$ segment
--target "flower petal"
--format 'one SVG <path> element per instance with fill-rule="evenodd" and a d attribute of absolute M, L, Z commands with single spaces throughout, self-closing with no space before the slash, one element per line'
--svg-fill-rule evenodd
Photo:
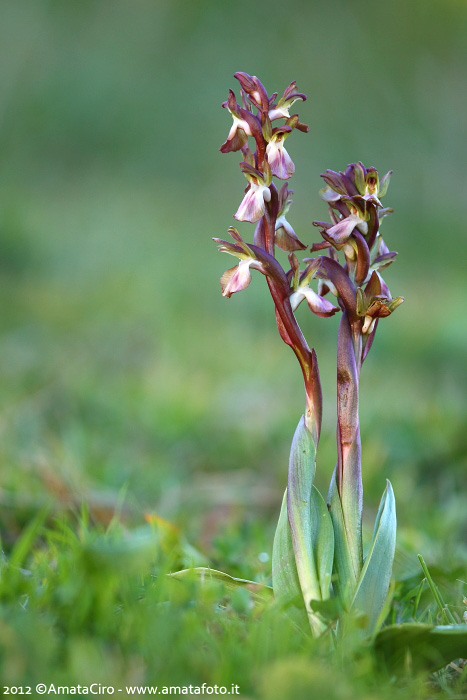
<path fill-rule="evenodd" d="M 279 118 L 289 118 L 290 116 L 289 111 L 289 107 L 285 106 L 284 106 L 280 108 L 274 108 L 269 111 L 269 119 L 272 121 Z"/>
<path fill-rule="evenodd" d="M 283 215 L 276 220 L 275 240 L 276 245 L 281 249 L 287 252 L 298 250 L 305 250 L 308 246 L 301 242 L 295 233 L 293 228 Z"/>
<path fill-rule="evenodd" d="M 358 216 L 351 214 L 326 231 L 326 235 L 331 241 L 337 245 L 344 245 L 356 227 L 364 222 Z"/>
<path fill-rule="evenodd" d="M 319 190 L 319 195 L 324 201 L 329 202 L 335 202 L 339 200 L 341 196 L 338 192 L 334 191 L 331 187 L 327 186 Z"/>
<path fill-rule="evenodd" d="M 363 194 L 365 190 L 365 170 L 363 164 L 360 162 L 354 163 L 349 166 L 352 171 L 352 177 L 356 187 L 360 194 Z"/>
<path fill-rule="evenodd" d="M 378 256 L 373 262 L 370 269 L 378 271 L 383 269 L 390 265 L 394 260 L 398 253 L 394 251 L 391 251 L 383 255 Z"/>
<path fill-rule="evenodd" d="M 364 292 L 367 303 L 371 298 L 382 295 L 382 291 L 381 279 L 377 272 L 373 271 L 369 281 L 366 286 Z"/>
<path fill-rule="evenodd" d="M 240 291 L 248 287 L 251 281 L 250 265 L 253 260 L 241 260 L 239 264 L 229 269 L 222 275 L 221 280 L 222 295 L 230 299 L 233 293 Z"/>
<path fill-rule="evenodd" d="M 383 177 L 380 182 L 379 189 L 379 196 L 382 197 L 386 194 L 393 171 L 388 171 Z"/>
<path fill-rule="evenodd" d="M 333 315 L 340 310 L 339 307 L 334 306 L 330 301 L 320 296 L 310 288 L 308 287 L 302 289 L 304 295 L 307 300 L 310 310 L 318 316 L 323 317 L 328 317 Z"/>
<path fill-rule="evenodd" d="M 267 158 L 273 174 L 280 179 L 287 179 L 291 177 L 295 171 L 295 166 L 291 158 L 283 144 L 283 140 L 282 139 L 276 142 L 271 140 L 266 149 Z"/>
<path fill-rule="evenodd" d="M 245 132 L 245 131 L 234 124 L 232 127 L 227 139 L 221 146 L 219 150 L 223 153 L 234 152 L 242 149 L 244 145 L 249 141 Z"/>
<path fill-rule="evenodd" d="M 259 220 L 265 213 L 265 200 L 269 201 L 271 196 L 270 193 L 269 188 L 251 183 L 249 188 L 244 197 L 234 217 L 235 218 L 240 221 L 247 221 L 253 223 Z"/>

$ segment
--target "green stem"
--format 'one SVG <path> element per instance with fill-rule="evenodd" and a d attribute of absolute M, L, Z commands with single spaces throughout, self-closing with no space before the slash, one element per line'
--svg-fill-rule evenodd
<path fill-rule="evenodd" d="M 423 578 L 418 589 L 414 604 L 412 615 L 413 618 L 415 619 L 418 609 L 425 582 L 426 582 L 426 578 Z"/>
<path fill-rule="evenodd" d="M 439 590 L 433 580 L 426 564 L 422 555 L 419 553 L 418 558 L 426 578 L 428 584 L 432 592 L 433 596 L 444 619 L 448 624 L 456 624 L 454 617 L 451 612 L 448 608 L 443 599 Z"/>

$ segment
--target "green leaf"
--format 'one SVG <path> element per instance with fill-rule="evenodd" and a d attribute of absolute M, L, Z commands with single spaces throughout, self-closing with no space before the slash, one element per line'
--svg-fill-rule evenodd
<path fill-rule="evenodd" d="M 333 539 L 327 518 L 323 516 L 325 505 L 318 491 L 313 489 L 313 483 L 316 467 L 315 461 L 316 453 L 316 445 L 312 435 L 306 427 L 303 415 L 295 432 L 290 454 L 287 495 L 287 511 L 298 577 L 313 634 L 318 637 L 326 628 L 322 620 L 310 607 L 310 600 L 322 600 L 321 573 L 323 578 L 323 589 L 328 597 L 329 579 L 333 554 Z"/>
<path fill-rule="evenodd" d="M 232 593 L 236 591 L 240 588 L 247 588 L 254 597 L 263 600 L 272 600 L 274 590 L 270 587 L 256 582 L 233 577 L 223 572 L 205 567 L 197 567 L 179 571 L 169 574 L 170 577 L 181 580 L 197 580 L 203 584 L 222 583 L 228 592 Z"/>
<path fill-rule="evenodd" d="M 272 561 L 272 574 L 274 593 L 275 597 L 281 602 L 286 603 L 302 601 L 302 594 L 298 577 L 290 529 L 287 514 L 287 491 L 285 491 L 279 519 L 274 539 Z M 320 600 L 327 600 L 330 596 L 330 589 L 334 552 L 334 534 L 332 524 L 327 506 L 320 492 L 313 485 L 310 502 L 310 513 L 312 548 L 321 593 Z"/>
<path fill-rule="evenodd" d="M 276 530 L 274 539 L 272 557 L 272 579 L 274 594 L 275 598 L 281 603 L 286 604 L 293 602 L 303 605 L 302 595 L 296 567 L 292 541 L 288 519 L 287 510 L 287 489 L 283 498 L 279 519 Z"/>
<path fill-rule="evenodd" d="M 395 550 L 396 536 L 396 511 L 394 494 L 391 484 L 387 480 L 387 485 L 381 501 L 376 519 L 373 540 L 370 550 L 364 564 L 353 601 L 352 606 L 368 617 L 367 631 L 371 634 L 375 632 L 381 613 L 387 597 L 390 583 Z"/>
<path fill-rule="evenodd" d="M 444 666 L 457 658 L 467 658 L 467 625 L 432 626 L 414 623 L 408 623 L 386 627 L 376 635 L 374 644 L 376 652 L 389 667 L 406 666 L 409 662 L 413 669 L 434 671 Z"/>
<path fill-rule="evenodd" d="M 321 600 L 325 601 L 330 598 L 330 589 L 334 556 L 334 532 L 329 511 L 325 502 L 321 494 L 314 485 L 312 489 L 310 507 L 311 527 L 312 545 L 320 587 L 321 595 Z"/>
<path fill-rule="evenodd" d="M 335 587 L 339 595 L 344 603 L 350 604 L 357 586 L 358 580 L 358 575 L 355 571 L 351 552 L 346 530 L 342 505 L 336 482 L 336 471 L 334 471 L 330 487 L 329 496 L 330 510 L 329 510 L 334 532 L 334 567 L 337 579 L 335 583 Z"/>
<path fill-rule="evenodd" d="M 302 416 L 295 432 L 290 452 L 287 495 L 287 505 L 288 515 L 298 576 L 305 602 L 314 599 L 321 599 L 321 592 L 313 552 L 313 522 L 310 505 L 313 482 L 316 469 L 315 459 L 316 455 L 316 446 L 312 436 L 305 425 L 304 417 Z"/>
<path fill-rule="evenodd" d="M 313 610 L 318 613 L 324 618 L 328 620 L 334 620 L 338 619 L 342 612 L 342 603 L 339 597 L 335 597 L 324 600 L 314 600 L 310 601 L 310 605 Z"/>

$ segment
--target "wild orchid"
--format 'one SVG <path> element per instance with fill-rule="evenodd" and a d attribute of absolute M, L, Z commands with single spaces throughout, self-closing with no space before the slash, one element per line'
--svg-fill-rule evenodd
<path fill-rule="evenodd" d="M 380 320 L 391 315 L 405 299 L 393 296 L 380 273 L 394 261 L 397 253 L 390 250 L 380 232 L 384 218 L 393 211 L 380 202 L 387 192 L 391 171 L 380 178 L 378 171 L 357 161 L 342 171 L 327 170 L 322 176 L 325 184 L 319 195 L 328 205 L 330 222 L 313 221 L 323 240 L 310 245 L 315 257 L 299 259 L 296 254 L 308 247 L 296 234 L 288 218 L 292 202 L 288 182 L 296 168 L 283 143 L 296 130 L 307 133 L 308 127 L 289 111 L 295 102 L 307 100 L 292 81 L 279 100 L 274 92 L 270 97 L 258 77 L 238 72 L 242 108 L 231 89 L 225 106 L 231 112 L 234 122 L 221 152 L 242 151 L 240 168 L 249 183 L 234 218 L 241 222 L 256 223 L 253 242 L 249 244 L 235 227 L 227 229 L 234 242 L 214 238 L 220 250 L 237 258 L 239 262 L 221 276 L 222 294 L 228 298 L 250 286 L 254 269 L 265 276 L 273 300 L 279 334 L 296 356 L 304 379 L 305 409 L 292 440 L 287 483 L 273 545 L 272 579 L 274 598 L 285 609 L 296 606 L 305 611 L 314 637 L 330 633 L 336 639 L 358 628 L 358 635 L 374 639 L 376 649 L 393 650 L 395 639 L 401 648 L 414 650 L 414 639 L 440 654 L 440 658 L 453 658 L 466 640 L 466 629 L 453 625 L 446 629 L 430 625 L 403 624 L 381 629 L 386 616 L 396 541 L 396 506 L 392 485 L 387 481 L 376 518 L 373 537 L 368 553 L 364 557 L 362 537 L 363 492 L 362 455 L 359 416 L 359 385 L 362 366 L 374 342 Z M 326 500 L 313 484 L 322 419 L 322 391 L 317 358 L 302 332 L 294 312 L 304 300 L 315 315 L 324 319 L 341 312 L 337 344 L 337 461 Z M 288 253 L 289 269 L 284 268 L 276 255 L 276 247 Z M 211 572 L 215 579 L 225 579 L 226 574 Z M 273 178 L 286 181 L 279 190 Z M 236 579 L 236 586 L 249 583 Z"/>
<path fill-rule="evenodd" d="M 389 180 L 389 173 L 380 182 L 377 170 L 358 163 L 352 164 L 343 172 L 326 171 L 323 175 L 326 185 L 321 196 L 329 203 L 331 223 L 316 222 L 325 241 L 317 249 L 327 251 L 327 255 L 299 261 L 295 252 L 306 248 L 285 217 L 291 204 L 287 183 L 278 191 L 272 178 L 289 179 L 296 169 L 283 143 L 295 128 L 308 129 L 289 110 L 295 101 L 307 99 L 292 82 L 277 103 L 275 93 L 270 99 L 263 85 L 256 77 L 238 73 L 244 107 L 242 111 L 233 104 L 232 91 L 229 99 L 237 120 L 248 112 L 248 126 L 241 149 L 247 159 L 239 164 L 250 183 L 236 216 L 237 220 L 257 222 L 253 246 L 244 243 L 235 229 L 229 229 L 237 244 L 232 245 L 216 239 L 222 250 L 240 257 L 238 266 L 225 272 L 221 280 L 223 295 L 228 296 L 247 287 L 251 280 L 250 269 L 257 269 L 265 275 L 274 301 L 278 327 L 282 338 L 293 350 L 301 366 L 305 385 L 306 411 L 297 428 L 290 459 L 288 484 L 274 544 L 273 585 L 278 599 L 295 598 L 298 581 L 313 632 L 318 635 L 327 627 L 320 613 L 313 608 L 313 601 L 327 600 L 331 595 L 331 585 L 348 607 L 356 606 L 368 616 L 368 630 L 373 629 L 387 596 L 394 552 L 396 523 L 394 497 L 389 482 L 383 497 L 375 541 L 377 551 L 363 565 L 362 518 L 363 497 L 358 405 L 358 387 L 361 366 L 373 342 L 378 319 L 393 312 L 404 299 L 398 297 L 394 299 L 374 266 L 378 261 L 388 265 L 394 258 L 383 243 L 379 230 L 381 202 Z M 329 317 L 342 310 L 338 347 L 338 462 L 331 485 L 328 508 L 313 484 L 315 461 L 321 427 L 322 393 L 316 354 L 309 348 L 295 316 L 295 311 L 304 299 L 315 315 Z M 276 246 L 289 251 L 290 270 L 284 270 L 276 257 Z M 375 576 L 371 562 L 382 558 L 386 564 Z M 254 154 L 249 147 L 247 133 L 253 136 L 256 148 Z M 324 297 L 329 292 L 335 293 L 337 306 Z M 370 584 L 378 591 L 370 597 L 364 593 Z M 271 120 L 285 122 L 272 128 Z M 315 292 L 313 281 L 320 286 Z"/>

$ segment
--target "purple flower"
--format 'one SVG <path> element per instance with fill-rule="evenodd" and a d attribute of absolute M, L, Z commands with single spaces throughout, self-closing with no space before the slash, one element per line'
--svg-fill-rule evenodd
<path fill-rule="evenodd" d="M 360 162 L 349 164 L 344 172 L 328 170 L 320 176 L 325 180 L 327 186 L 320 191 L 320 196 L 326 201 L 331 204 L 340 200 L 342 195 L 353 197 L 358 194 L 364 199 L 377 205 L 382 206 L 379 198 L 384 196 L 387 191 L 392 171 L 389 171 L 380 181 L 378 171 L 373 167 L 367 168 Z"/>
<path fill-rule="evenodd" d="M 291 177 L 295 171 L 295 166 L 284 145 L 284 141 L 292 130 L 292 127 L 287 125 L 273 130 L 271 138 L 266 148 L 266 155 L 273 174 L 280 179 L 287 179 Z"/>
<path fill-rule="evenodd" d="M 266 202 L 271 201 L 271 193 L 269 187 L 272 181 L 272 174 L 266 160 L 265 159 L 264 169 L 264 173 L 262 173 L 247 162 L 240 163 L 240 166 L 247 179 L 249 184 L 244 197 L 234 217 L 240 221 L 256 222 L 265 214 L 266 208 Z"/>
<path fill-rule="evenodd" d="M 269 202 L 271 198 L 271 194 L 269 188 L 262 184 L 251 183 L 234 217 L 235 218 L 240 221 L 245 221 L 253 223 L 259 220 L 265 213 L 265 202 Z"/>
<path fill-rule="evenodd" d="M 356 227 L 358 228 L 362 234 L 366 234 L 368 230 L 368 224 L 357 211 L 354 207 L 354 211 L 334 225 L 327 229 L 326 232 L 327 237 L 334 242 L 337 246 L 341 246 L 345 244 Z"/>
<path fill-rule="evenodd" d="M 254 253 L 243 241 L 239 233 L 234 227 L 230 227 L 229 232 L 236 242 L 232 243 L 221 239 L 214 239 L 219 245 L 219 251 L 224 252 L 239 258 L 239 263 L 235 266 L 229 269 L 222 275 L 221 280 L 222 295 L 230 298 L 232 294 L 247 288 L 251 281 L 250 267 L 252 266 L 257 269 L 263 272 L 263 267 L 260 262 L 256 259 Z"/>
<path fill-rule="evenodd" d="M 248 143 L 248 136 L 252 135 L 250 125 L 247 121 L 251 119 L 237 103 L 235 93 L 229 89 L 229 99 L 221 105 L 228 110 L 233 118 L 233 123 L 229 132 L 227 139 L 220 148 L 221 152 L 226 153 L 240 150 Z"/>
<path fill-rule="evenodd" d="M 291 264 L 291 270 L 293 286 L 293 290 L 290 296 L 290 303 L 293 311 L 295 311 L 303 300 L 306 300 L 311 311 L 315 314 L 321 317 L 328 317 L 333 315 L 341 309 L 337 308 L 328 300 L 319 295 L 310 288 L 309 284 L 315 273 L 320 263 L 319 259 L 313 259 L 302 274 L 300 276 L 299 263 L 297 258 L 292 252 L 289 256 L 289 260 Z"/>
<path fill-rule="evenodd" d="M 283 95 L 276 104 L 271 106 L 269 110 L 269 117 L 271 121 L 280 118 L 284 118 L 288 119 L 290 116 L 290 107 L 298 100 L 306 101 L 306 94 L 296 92 L 296 83 L 294 80 L 286 89 L 283 94 Z"/>
<path fill-rule="evenodd" d="M 233 293 L 245 289 L 251 282 L 250 270 L 255 269 L 274 280 L 284 298 L 288 298 L 290 289 L 287 277 L 283 269 L 274 257 L 270 255 L 262 248 L 252 244 L 246 244 L 241 237 L 237 229 L 231 226 L 228 230 L 235 242 L 233 243 L 217 238 L 212 239 L 219 245 L 219 251 L 227 253 L 239 259 L 238 265 L 226 271 L 221 278 L 222 294 L 229 298 Z"/>
<path fill-rule="evenodd" d="M 275 242 L 278 247 L 285 251 L 289 252 L 297 250 L 304 250 L 308 247 L 299 240 L 293 228 L 286 217 L 293 200 L 288 197 L 293 193 L 288 188 L 288 184 L 284 183 L 279 193 L 279 212 L 275 226 Z"/>
<path fill-rule="evenodd" d="M 251 279 L 250 267 L 253 261 L 254 260 L 241 260 L 239 264 L 229 269 L 222 275 L 221 280 L 222 295 L 230 299 L 233 293 L 244 290 L 249 286 Z"/>

